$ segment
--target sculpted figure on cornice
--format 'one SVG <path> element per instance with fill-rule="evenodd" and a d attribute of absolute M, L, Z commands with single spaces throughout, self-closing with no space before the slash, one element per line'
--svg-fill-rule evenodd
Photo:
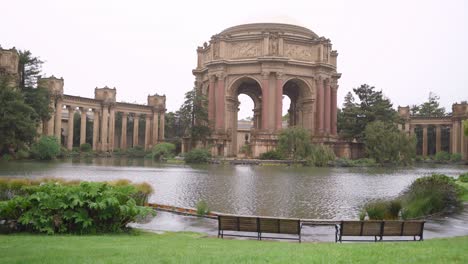
<path fill-rule="evenodd" d="M 277 56 L 278 54 L 278 35 L 274 33 L 270 35 L 269 42 L 269 54 L 273 56 Z"/>
<path fill-rule="evenodd" d="M 303 45 L 301 45 L 286 43 L 285 46 L 285 55 L 294 59 L 311 61 L 313 59 L 312 56 L 311 48 Z"/>
<path fill-rule="evenodd" d="M 259 56 L 261 51 L 261 47 L 260 42 L 238 42 L 236 43 L 232 43 L 230 46 L 231 54 L 231 58 L 247 58 L 252 57 Z"/>

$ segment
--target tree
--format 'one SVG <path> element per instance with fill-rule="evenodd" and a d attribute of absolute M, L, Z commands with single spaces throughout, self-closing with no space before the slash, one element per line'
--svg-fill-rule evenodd
<path fill-rule="evenodd" d="M 382 164 L 386 163 L 407 164 L 411 163 L 416 151 L 416 141 L 414 137 L 409 137 L 404 133 L 398 130 L 393 123 L 385 123 L 381 121 L 375 121 L 368 124 L 365 130 L 365 135 L 364 142 L 367 154 L 372 158 L 374 158 L 377 162 Z"/>
<path fill-rule="evenodd" d="M 384 97 L 382 91 L 376 91 L 375 88 L 363 83 L 360 87 L 352 89 L 353 91 L 359 99 L 359 102 L 355 102 L 354 96 L 350 93 L 347 94 L 345 98 L 345 102 L 339 118 L 338 127 L 341 135 L 346 138 L 351 139 L 355 138 L 360 141 L 362 141 L 364 137 L 364 130 L 368 124 L 375 121 L 379 121 L 391 123 L 395 123 L 399 121 L 398 115 L 392 107 L 393 106 L 389 99 Z"/>
<path fill-rule="evenodd" d="M 434 93 L 430 92 L 428 97 L 428 101 L 420 105 L 413 105 L 411 108 L 411 114 L 415 116 L 426 117 L 442 117 L 446 115 L 445 109 L 444 107 L 440 107 L 439 100 L 441 98 Z"/>
<path fill-rule="evenodd" d="M 19 81 L 20 89 L 23 90 L 27 88 L 37 88 L 37 81 L 40 76 L 41 69 L 43 62 L 38 57 L 34 57 L 29 50 L 19 50 L 19 76 L 20 80 Z"/>
<path fill-rule="evenodd" d="M 16 89 L 8 85 L 8 78 L 1 78 L 0 81 L 0 153 L 13 152 L 21 146 L 32 142 L 36 134 L 36 126 L 34 120 L 37 120 L 37 115 L 32 107 L 25 103 L 22 94 Z"/>
<path fill-rule="evenodd" d="M 468 136 L 468 120 L 464 120 L 463 123 L 464 128 L 464 132 L 465 136 Z"/>
<path fill-rule="evenodd" d="M 185 132 L 185 135 L 190 137 L 190 145 L 193 146 L 193 143 L 199 141 L 205 142 L 206 138 L 211 135 L 211 130 L 209 126 L 208 113 L 208 101 L 206 97 L 197 89 L 193 89 L 185 94 L 185 100 L 183 104 L 178 112 L 178 116 L 180 124 L 179 130 L 180 129 Z"/>
<path fill-rule="evenodd" d="M 308 131 L 303 128 L 299 127 L 291 127 L 286 129 L 285 129 L 280 133 L 279 137 L 278 146 L 278 150 L 284 154 L 288 157 L 292 158 L 294 160 L 307 158 L 306 157 L 310 154 L 311 150 L 311 144 L 310 135 Z"/>

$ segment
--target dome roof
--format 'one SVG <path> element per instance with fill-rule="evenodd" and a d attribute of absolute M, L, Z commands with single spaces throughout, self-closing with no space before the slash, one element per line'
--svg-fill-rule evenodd
<path fill-rule="evenodd" d="M 274 31 L 294 34 L 297 35 L 301 35 L 305 37 L 314 38 L 318 38 L 318 35 L 311 30 L 307 28 L 295 25 L 278 23 L 254 23 L 250 24 L 245 24 L 231 27 L 224 30 L 219 35 L 232 35 L 246 33 L 254 33 L 258 32 L 259 33 L 267 31 Z"/>

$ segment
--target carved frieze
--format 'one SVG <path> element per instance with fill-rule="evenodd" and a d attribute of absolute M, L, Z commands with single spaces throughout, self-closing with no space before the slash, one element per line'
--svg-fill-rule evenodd
<path fill-rule="evenodd" d="M 261 47 L 261 42 L 257 41 L 256 42 L 248 41 L 250 42 L 244 41 L 242 42 L 235 42 L 230 44 L 229 46 L 230 54 L 229 58 L 249 58 L 259 56 L 261 55 L 262 45 Z"/>
<path fill-rule="evenodd" d="M 298 60 L 308 61 L 312 61 L 313 60 L 312 51 L 310 46 L 301 45 L 289 43 L 285 43 L 285 55 L 290 58 Z"/>

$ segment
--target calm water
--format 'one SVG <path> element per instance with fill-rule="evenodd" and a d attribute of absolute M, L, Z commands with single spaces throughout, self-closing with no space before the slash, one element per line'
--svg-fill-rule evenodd
<path fill-rule="evenodd" d="M 468 166 L 430 166 L 407 168 L 315 168 L 272 166 L 239 166 L 217 165 L 201 166 L 167 165 L 156 164 L 150 160 L 117 158 L 96 158 L 87 160 L 75 160 L 48 162 L 25 161 L 19 162 L 0 163 L 0 176 L 29 177 L 56 177 L 96 181 L 120 179 L 128 179 L 135 182 L 149 182 L 155 190 L 149 202 L 186 207 L 194 207 L 198 200 L 205 200 L 213 211 L 238 214 L 310 218 L 337 219 L 356 218 L 362 205 L 371 200 L 395 197 L 416 178 L 435 173 L 442 173 L 453 177 L 468 171 Z"/>

